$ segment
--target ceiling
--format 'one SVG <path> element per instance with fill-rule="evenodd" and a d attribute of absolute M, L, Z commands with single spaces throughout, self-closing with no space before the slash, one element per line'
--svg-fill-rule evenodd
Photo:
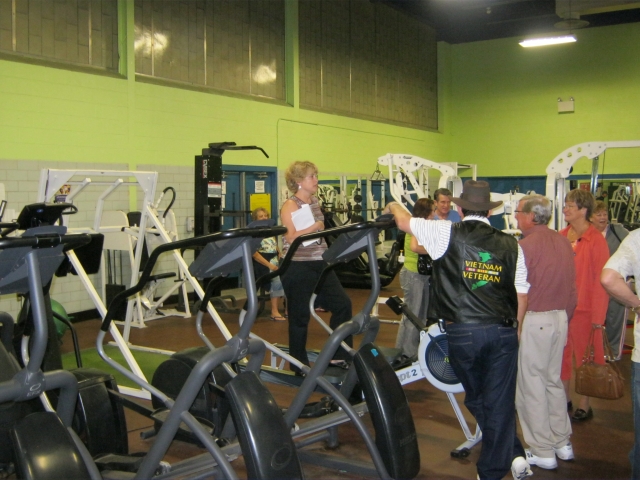
<path fill-rule="evenodd" d="M 387 4 L 412 16 L 435 28 L 437 33 L 437 40 L 454 44 L 510 37 L 521 37 L 553 33 L 559 34 L 580 29 L 634 22 L 640 22 L 640 1 L 623 0 L 387 0 L 373 0 Z"/>

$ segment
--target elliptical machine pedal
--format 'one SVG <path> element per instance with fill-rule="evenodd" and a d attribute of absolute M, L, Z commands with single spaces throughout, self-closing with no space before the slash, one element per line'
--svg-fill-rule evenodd
<path fill-rule="evenodd" d="M 375 441 L 387 469 L 392 478 L 414 478 L 420 472 L 420 457 L 415 426 L 406 395 L 393 369 L 378 348 L 373 344 L 369 343 L 360 347 L 353 359 L 358 376 L 373 423 L 376 434 Z"/>
<path fill-rule="evenodd" d="M 219 438 L 230 413 L 230 407 L 225 394 L 225 385 L 233 378 L 223 365 L 218 365 L 210 374 L 207 381 L 201 386 L 200 391 L 189 411 L 204 425 L 209 429 L 214 437 Z M 174 353 L 169 359 L 160 364 L 154 373 L 151 384 L 171 398 L 175 399 L 183 387 L 186 380 L 193 369 L 200 359 L 211 350 L 206 347 L 194 347 Z M 160 400 L 154 397 L 151 403 L 156 410 L 152 415 L 156 422 L 153 430 L 158 431 L 166 417 L 166 408 Z M 179 435 L 181 440 L 199 445 L 201 444 L 188 428 L 180 428 Z M 152 437 L 153 431 L 147 434 Z"/>

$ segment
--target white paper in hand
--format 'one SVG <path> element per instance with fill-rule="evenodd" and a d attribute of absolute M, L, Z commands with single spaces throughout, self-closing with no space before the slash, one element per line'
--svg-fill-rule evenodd
<path fill-rule="evenodd" d="M 307 204 L 303 204 L 299 210 L 292 212 L 292 221 L 297 231 L 303 230 L 312 226 L 316 221 L 311 210 L 310 206 Z M 319 240 L 309 240 L 303 242 L 303 246 L 307 246 L 319 242 Z"/>

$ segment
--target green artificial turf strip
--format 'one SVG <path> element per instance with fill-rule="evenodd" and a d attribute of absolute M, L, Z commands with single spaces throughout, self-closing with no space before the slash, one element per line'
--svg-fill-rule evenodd
<path fill-rule="evenodd" d="M 83 367 L 92 367 L 113 374 L 118 384 L 118 385 L 136 388 L 140 388 L 121 374 L 110 367 L 98 354 L 96 348 L 91 348 L 81 351 L 81 355 Z M 147 379 L 150 383 L 156 368 L 169 357 L 163 354 L 150 352 L 132 350 L 133 355 Z M 116 346 L 106 345 L 105 348 L 106 353 L 114 360 L 128 368 L 128 366 L 120 351 Z M 74 351 L 62 355 L 63 368 L 68 369 L 72 369 L 77 367 Z"/>

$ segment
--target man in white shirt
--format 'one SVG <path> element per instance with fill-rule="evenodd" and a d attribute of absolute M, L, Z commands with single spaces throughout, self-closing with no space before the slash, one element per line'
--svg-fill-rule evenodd
<path fill-rule="evenodd" d="M 532 475 L 523 447 L 516 434 L 515 399 L 518 356 L 518 325 L 525 315 L 529 285 L 523 253 L 515 238 L 490 226 L 488 219 L 491 210 L 503 203 L 490 201 L 490 191 L 488 182 L 470 180 L 465 183 L 461 197 L 452 199 L 464 220 L 454 223 L 448 220 L 429 220 L 413 217 L 397 202 L 389 203 L 385 211 L 393 214 L 397 225 L 403 231 L 413 234 L 433 259 L 432 283 L 427 318 L 441 319 L 441 325 L 445 325 L 449 347 L 449 360 L 456 375 L 465 389 L 465 404 L 475 418 L 483 433 L 483 445 L 477 465 L 478 479 L 502 479 L 511 468 L 514 479 L 520 480 Z"/>
<path fill-rule="evenodd" d="M 618 249 L 606 263 L 601 275 L 601 282 L 606 291 L 613 297 L 636 313 L 636 321 L 634 329 L 634 348 L 632 354 L 632 380 L 631 387 L 635 435 L 633 448 L 629 455 L 632 466 L 632 478 L 636 480 L 640 479 L 640 329 L 637 316 L 640 311 L 640 300 L 626 282 L 627 277 L 634 275 L 636 282 L 640 281 L 640 230 L 634 230 L 623 240 Z"/>

